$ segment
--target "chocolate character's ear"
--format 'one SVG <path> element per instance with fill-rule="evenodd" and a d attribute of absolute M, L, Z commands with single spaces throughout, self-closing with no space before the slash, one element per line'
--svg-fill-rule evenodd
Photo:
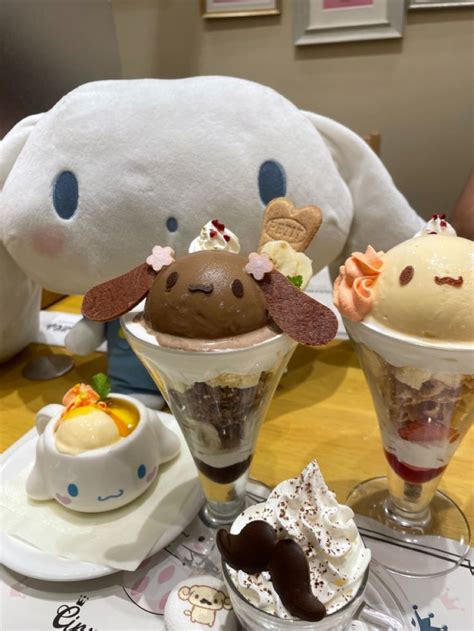
<path fill-rule="evenodd" d="M 327 307 L 313 299 L 297 288 L 284 276 L 273 269 L 270 273 L 265 274 L 259 285 L 265 295 L 267 308 L 271 317 L 281 330 L 300 343 L 311 346 L 319 346 L 327 343 L 335 337 L 338 326 L 337 319 L 334 313 Z"/>
<path fill-rule="evenodd" d="M 142 300 L 149 291 L 157 274 L 148 263 L 144 263 L 130 271 L 118 277 L 105 282 L 94 287 L 85 294 L 82 306 L 82 313 L 88 319 L 101 322 L 113 320 L 128 312 Z"/>

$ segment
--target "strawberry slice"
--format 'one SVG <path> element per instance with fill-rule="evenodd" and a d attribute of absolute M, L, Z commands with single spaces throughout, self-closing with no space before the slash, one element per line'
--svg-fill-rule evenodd
<path fill-rule="evenodd" d="M 400 437 L 404 440 L 415 442 L 427 442 L 446 439 L 451 437 L 450 435 L 453 430 L 452 430 L 441 423 L 434 421 L 429 422 L 413 421 L 407 421 L 409 422 L 404 422 L 398 430 Z"/>

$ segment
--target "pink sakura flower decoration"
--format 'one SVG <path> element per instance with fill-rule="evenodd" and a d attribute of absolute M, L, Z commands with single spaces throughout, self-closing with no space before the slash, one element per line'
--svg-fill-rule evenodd
<path fill-rule="evenodd" d="M 267 254 L 259 254 L 255 252 L 249 253 L 249 261 L 245 267 L 245 271 L 249 274 L 253 276 L 257 280 L 262 280 L 265 274 L 271 272 L 274 267 L 272 262 Z"/>
<path fill-rule="evenodd" d="M 163 247 L 159 246 L 154 246 L 152 250 L 152 254 L 147 257 L 146 263 L 152 267 L 154 271 L 159 272 L 162 268 L 171 264 L 176 260 L 174 259 L 175 251 L 171 247 L 167 246 Z"/>

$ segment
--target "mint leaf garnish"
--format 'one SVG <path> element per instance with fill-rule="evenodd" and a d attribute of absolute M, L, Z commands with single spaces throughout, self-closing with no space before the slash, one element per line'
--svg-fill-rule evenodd
<path fill-rule="evenodd" d="M 107 375 L 103 373 L 98 373 L 93 376 L 91 382 L 92 387 L 97 393 L 100 397 L 101 401 L 102 400 L 106 399 L 111 390 L 111 384 Z"/>
<path fill-rule="evenodd" d="M 288 280 L 294 285 L 298 288 L 301 288 L 303 282 L 303 278 L 302 275 L 297 275 L 295 276 L 287 276 Z"/>

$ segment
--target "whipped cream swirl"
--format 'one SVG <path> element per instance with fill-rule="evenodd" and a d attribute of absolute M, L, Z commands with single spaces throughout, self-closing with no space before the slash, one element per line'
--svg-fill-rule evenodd
<path fill-rule="evenodd" d="M 441 234 L 451 236 L 458 236 L 455 230 L 447 220 L 445 214 L 433 214 L 431 218 L 427 223 L 428 224 L 413 236 L 417 237 L 435 234 Z"/>
<path fill-rule="evenodd" d="M 247 508 L 234 522 L 231 531 L 235 535 L 248 523 L 255 520 L 264 520 L 276 529 L 279 539 L 292 538 L 304 549 L 309 564 L 312 590 L 314 594 L 325 606 L 329 615 L 341 608 L 356 595 L 370 559 L 370 551 L 365 548 L 353 518 L 353 511 L 348 507 L 338 503 L 334 494 L 328 488 L 314 459 L 298 477 L 283 482 L 276 486 L 265 502 Z M 230 575 L 241 594 L 257 608 L 281 618 L 292 618 L 273 587 L 269 572 L 252 575 L 229 568 Z"/>
<path fill-rule="evenodd" d="M 192 241 L 189 247 L 189 253 L 205 250 L 225 250 L 237 254 L 240 252 L 240 242 L 236 235 L 217 219 L 215 219 L 205 224 L 201 230 L 199 236 Z"/>

